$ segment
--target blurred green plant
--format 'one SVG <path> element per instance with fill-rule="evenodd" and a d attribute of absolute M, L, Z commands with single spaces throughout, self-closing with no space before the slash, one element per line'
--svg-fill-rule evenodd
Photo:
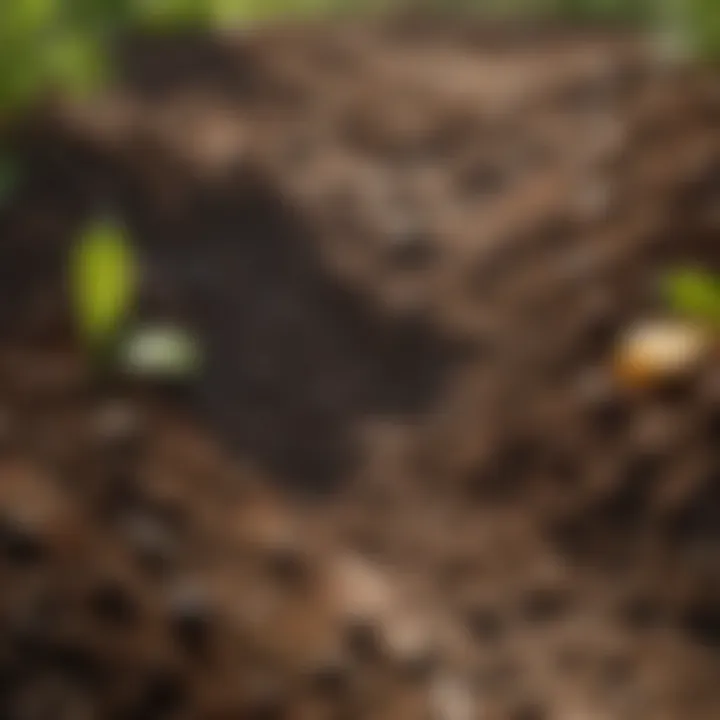
<path fill-rule="evenodd" d="M 555 11 L 568 19 L 590 19 L 624 21 L 642 21 L 652 17 L 653 9 L 653 4 L 651 0 L 554 0 Z"/>
<path fill-rule="evenodd" d="M 97 87 L 108 74 L 107 51 L 116 36 L 134 28 L 166 29 L 181 26 L 214 26 L 263 20 L 278 16 L 331 12 L 360 12 L 397 7 L 435 7 L 450 11 L 473 10 L 481 12 L 510 11 L 521 14 L 547 14 L 572 20 L 591 19 L 656 22 L 662 19 L 690 38 L 693 45 L 704 53 L 720 55 L 720 7 L 717 0 L 414 0 L 281 0 L 0 0 L 0 119 L 26 107 L 48 90 L 58 88 L 65 92 L 84 93 Z"/>
<path fill-rule="evenodd" d="M 71 254 L 68 274 L 74 319 L 78 334 L 93 358 L 101 368 L 140 380 L 186 382 L 196 376 L 202 365 L 201 345 L 182 324 L 168 322 L 155 322 L 139 325 L 134 317 L 137 301 L 140 294 L 140 265 L 131 241 L 123 226 L 115 220 L 104 218 L 90 223 L 77 240 Z"/>
<path fill-rule="evenodd" d="M 74 316 L 78 332 L 92 352 L 102 354 L 116 341 L 130 314 L 138 293 L 138 265 L 132 245 L 123 228 L 114 221 L 105 219 L 91 223 L 75 244 L 70 260 L 69 280 Z"/>
<path fill-rule="evenodd" d="M 720 59 L 720 2 L 716 0 L 686 0 L 687 24 L 692 41 L 702 55 Z"/>
<path fill-rule="evenodd" d="M 693 320 L 720 326 L 720 277 L 701 268 L 683 268 L 672 271 L 663 280 L 663 290 L 666 303 L 673 312 Z"/>
<path fill-rule="evenodd" d="M 202 0 L 0 0 L 0 123 L 9 116 L 25 109 L 46 92 L 54 90 L 75 94 L 84 94 L 97 88 L 109 73 L 107 51 L 117 36 L 134 28 L 164 29 L 184 25 L 198 25 L 211 20 L 213 0 L 206 3 Z"/>
<path fill-rule="evenodd" d="M 67 11 L 72 5 L 72 0 L 68 4 L 47 0 L 18 0 L 0 3 L 0 117 L 6 117 L 16 111 L 21 110 L 34 101 L 40 93 L 55 87 L 85 92 L 100 79 L 102 64 L 99 60 L 102 51 L 100 39 L 79 17 Z"/>

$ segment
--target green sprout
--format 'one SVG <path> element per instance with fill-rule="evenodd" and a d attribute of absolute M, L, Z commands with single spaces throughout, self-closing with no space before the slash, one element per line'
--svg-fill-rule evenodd
<path fill-rule="evenodd" d="M 112 371 L 135 379 L 165 382 L 184 382 L 196 376 L 202 365 L 201 347 L 195 336 L 181 325 L 165 322 L 151 322 L 139 325 L 131 319 L 139 293 L 139 264 L 132 244 L 124 228 L 116 222 L 107 219 L 90 223 L 74 247 L 70 264 L 70 281 L 75 319 L 79 335 L 91 351 L 102 364 L 107 363 Z"/>
<path fill-rule="evenodd" d="M 694 320 L 720 326 L 720 277 L 703 269 L 690 267 L 672 271 L 664 280 L 663 287 L 666 302 L 671 310 L 678 314 Z"/>
<path fill-rule="evenodd" d="M 95 352 L 104 352 L 116 339 L 136 300 L 138 277 L 138 268 L 134 250 L 123 228 L 115 222 L 108 220 L 94 221 L 83 233 L 74 247 L 70 264 L 70 282 L 74 314 L 79 334 L 86 344 Z"/>

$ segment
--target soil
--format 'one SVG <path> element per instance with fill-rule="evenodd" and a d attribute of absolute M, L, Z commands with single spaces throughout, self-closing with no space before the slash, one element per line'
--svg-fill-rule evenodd
<path fill-rule="evenodd" d="M 720 423 L 720 369 L 712 362 L 681 385 L 640 393 L 619 388 L 609 365 L 615 338 L 629 323 L 658 311 L 657 274 L 679 260 L 717 264 L 720 179 L 720 96 L 715 75 L 666 62 L 644 39 L 605 32 L 493 28 L 407 21 L 396 25 L 274 27 L 242 36 L 133 39 L 121 51 L 118 83 L 90 105 L 61 106 L 24 125 L 14 139 L 27 172 L 15 198 L 0 214 L 0 635 L 0 716 L 9 720 L 180 719 L 707 720 L 720 716 L 720 469 L 716 448 Z M 84 221 L 110 208 L 128 224 L 145 264 L 140 318 L 181 321 L 197 334 L 208 360 L 204 371 L 189 387 L 163 387 L 102 376 L 75 335 L 64 283 L 67 252 Z"/>

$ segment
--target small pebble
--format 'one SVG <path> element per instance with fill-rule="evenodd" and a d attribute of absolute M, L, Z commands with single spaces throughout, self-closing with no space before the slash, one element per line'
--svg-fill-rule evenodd
<path fill-rule="evenodd" d="M 436 679 L 431 688 L 432 720 L 472 720 L 477 717 L 474 700 L 467 684 L 459 678 L 444 673 Z"/>
<path fill-rule="evenodd" d="M 425 617 L 411 612 L 397 612 L 394 618 L 389 618 L 384 625 L 385 640 L 391 657 L 403 670 L 414 676 L 422 676 L 431 671 L 436 658 L 436 644 L 433 629 Z"/>
<path fill-rule="evenodd" d="M 418 611 L 409 607 L 396 586 L 378 569 L 357 556 L 346 556 L 336 565 L 335 578 L 335 599 L 341 616 L 349 628 L 363 627 L 365 633 L 378 640 L 393 662 L 410 671 L 431 664 L 435 649 L 435 640 L 432 624 Z"/>
<path fill-rule="evenodd" d="M 119 355 L 120 369 L 129 376 L 145 380 L 160 381 L 178 381 L 183 383 L 197 377 L 202 365 L 202 355 L 200 342 L 193 334 L 180 326 L 166 325 L 149 325 L 137 329 L 125 339 Z"/>
<path fill-rule="evenodd" d="M 1 467 L 0 474 L 3 480 L 0 484 L 0 546 L 10 561 L 23 565 L 31 565 L 42 561 L 51 550 L 59 550 L 72 538 L 76 520 L 71 508 L 54 479 L 35 466 L 21 462 L 8 462 Z"/>
<path fill-rule="evenodd" d="M 710 333 L 703 328 L 686 322 L 661 320 L 635 324 L 627 331 L 617 347 L 615 359 L 615 371 L 618 379 L 630 388 L 652 388 L 687 376 L 697 369 L 702 361 L 711 351 L 713 342 Z"/>
<path fill-rule="evenodd" d="M 341 558 L 335 565 L 333 581 L 336 600 L 342 613 L 350 620 L 370 620 L 381 617 L 385 617 L 397 602 L 394 588 L 383 574 L 369 563 L 356 556 L 348 555 Z"/>

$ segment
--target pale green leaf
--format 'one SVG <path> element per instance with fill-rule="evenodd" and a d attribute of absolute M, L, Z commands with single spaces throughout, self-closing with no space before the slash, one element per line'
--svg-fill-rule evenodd
<path fill-rule="evenodd" d="M 701 269 L 687 268 L 672 272 L 666 278 L 664 284 L 665 297 L 671 309 L 677 313 L 699 321 L 708 322 L 720 322 L 720 278 L 713 274 Z"/>
<path fill-rule="evenodd" d="M 78 240 L 71 261 L 71 290 L 73 295 L 75 316 L 79 332 L 89 345 L 96 347 L 104 345 L 115 336 L 130 310 L 135 298 L 137 278 L 137 267 L 132 245 L 121 226 L 106 220 L 91 224 Z"/>
<path fill-rule="evenodd" d="M 192 334 L 181 326 L 165 324 L 151 324 L 133 330 L 124 340 L 121 346 L 119 359 L 122 370 L 132 376 L 148 379 L 167 380 L 183 380 L 193 377 L 201 368 L 202 360 L 199 342 Z"/>

